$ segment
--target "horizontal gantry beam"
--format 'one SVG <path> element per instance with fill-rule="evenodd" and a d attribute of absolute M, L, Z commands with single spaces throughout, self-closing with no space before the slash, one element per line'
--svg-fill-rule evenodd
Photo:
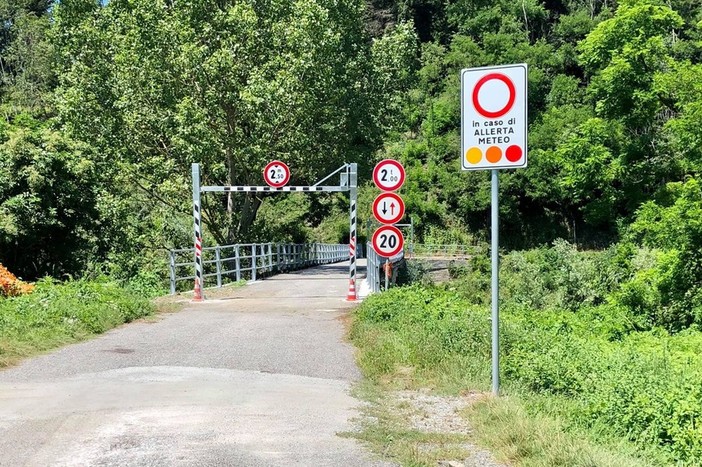
<path fill-rule="evenodd" d="M 201 192 L 344 192 L 349 191 L 349 187 L 335 186 L 286 186 L 277 188 L 269 186 L 201 186 Z"/>

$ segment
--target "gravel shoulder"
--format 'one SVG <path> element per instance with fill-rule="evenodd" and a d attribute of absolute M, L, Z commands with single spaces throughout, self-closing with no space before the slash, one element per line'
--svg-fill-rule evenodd
<path fill-rule="evenodd" d="M 490 451 L 479 446 L 472 426 L 466 417 L 466 413 L 475 402 L 491 396 L 481 393 L 469 393 L 458 396 L 439 395 L 426 388 L 397 390 L 385 384 L 365 382 L 358 387 L 357 391 L 368 403 L 363 409 L 363 415 L 360 419 L 361 430 L 353 435 L 372 445 L 375 451 L 379 452 L 403 465 L 453 467 L 508 467 L 497 461 Z"/>
<path fill-rule="evenodd" d="M 402 415 L 411 429 L 424 433 L 461 437 L 465 437 L 466 441 L 454 441 L 455 446 L 462 455 L 456 455 L 452 458 L 446 458 L 439 461 L 438 466 L 459 467 L 507 467 L 503 464 L 498 463 L 490 452 L 478 446 L 471 441 L 473 429 L 468 421 L 461 415 L 473 402 L 486 395 L 479 393 L 472 393 L 460 396 L 445 396 L 433 394 L 427 390 L 404 390 L 391 393 L 389 396 L 395 410 Z"/>

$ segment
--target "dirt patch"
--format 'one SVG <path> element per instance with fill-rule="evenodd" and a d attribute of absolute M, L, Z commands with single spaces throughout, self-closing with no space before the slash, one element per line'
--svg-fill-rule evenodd
<path fill-rule="evenodd" d="M 476 393 L 465 396 L 441 396 L 430 394 L 427 390 L 411 391 L 406 390 L 396 392 L 394 396 L 400 406 L 406 406 L 411 410 L 407 413 L 413 429 L 423 432 L 434 433 L 469 434 L 471 429 L 466 420 L 460 416 L 459 412 L 476 400 L 480 395 Z"/>
<path fill-rule="evenodd" d="M 404 390 L 391 393 L 393 409 L 399 412 L 413 430 L 428 434 L 447 435 L 446 439 L 440 443 L 423 443 L 418 449 L 425 452 L 431 452 L 440 447 L 445 452 L 449 446 L 464 454 L 455 458 L 438 460 L 437 466 L 464 467 L 505 467 L 505 465 L 497 462 L 489 451 L 485 450 L 470 442 L 464 441 L 451 441 L 452 436 L 459 437 L 471 437 L 473 430 L 469 422 L 459 414 L 469 406 L 486 395 L 479 393 L 471 393 L 460 396 L 442 396 L 433 394 L 426 390 Z"/>

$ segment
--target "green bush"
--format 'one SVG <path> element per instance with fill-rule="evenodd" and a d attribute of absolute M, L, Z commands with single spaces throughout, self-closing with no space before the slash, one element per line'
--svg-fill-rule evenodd
<path fill-rule="evenodd" d="M 467 264 L 453 260 L 450 260 L 447 266 L 447 269 L 450 279 L 455 279 L 468 276 L 471 270 L 470 264 L 471 263 Z"/>
<path fill-rule="evenodd" d="M 146 298 L 106 280 L 90 281 L 82 280 L 58 283 L 50 279 L 45 279 L 38 282 L 34 293 L 14 298 L 0 299 L 0 366 L 5 365 L 18 358 L 93 334 L 101 333 L 123 323 L 132 321 L 153 312 L 153 306 Z"/>
<path fill-rule="evenodd" d="M 660 196 L 661 201 L 645 203 L 637 212 L 635 221 L 628 231 L 629 240 L 658 251 L 655 263 L 624 286 L 622 292 L 617 298 L 621 304 L 644 316 L 654 325 L 663 326 L 672 331 L 679 331 L 693 325 L 702 326 L 702 188 L 697 180 L 690 179 L 684 183 L 670 183 Z"/>
<path fill-rule="evenodd" d="M 702 318 L 702 287 L 695 282 L 702 281 L 701 263 L 699 269 L 695 264 L 696 251 L 664 250 L 641 247 L 630 241 L 622 242 L 602 251 L 580 252 L 565 240 L 556 240 L 552 246 L 526 251 L 515 251 L 503 256 L 500 265 L 500 296 L 502 305 L 552 311 L 565 310 L 576 312 L 608 303 L 627 312 L 636 329 L 643 330 L 658 326 L 676 332 L 698 323 Z M 455 283 L 446 285 L 445 289 L 459 291 L 473 304 L 489 304 L 490 263 L 488 255 L 475 255 L 468 266 L 449 266 L 450 277 L 458 279 Z"/>
<path fill-rule="evenodd" d="M 526 251 L 511 252 L 501 258 L 500 271 L 501 303 L 510 306 L 518 306 L 537 309 L 562 310 L 576 311 L 583 307 L 589 307 L 607 302 L 610 296 L 632 273 L 632 251 L 616 246 L 602 252 L 580 252 L 565 240 L 556 240 L 552 246 Z M 489 256 L 484 254 L 472 257 L 468 267 L 450 266 L 449 271 L 450 277 L 458 279 L 458 283 L 448 286 L 462 292 L 473 304 L 488 304 L 490 283 L 491 265 Z"/>
<path fill-rule="evenodd" d="M 405 262 L 404 267 L 401 267 L 397 278 L 397 284 L 401 285 L 422 284 L 427 285 L 431 284 L 431 279 L 428 274 L 427 265 L 424 261 L 415 259 L 410 259 Z"/>
<path fill-rule="evenodd" d="M 382 363 L 387 373 L 391 373 L 396 366 L 406 364 L 415 365 L 420 368 L 431 368 L 446 358 L 453 356 L 475 356 L 481 352 L 486 357 L 485 349 L 489 348 L 489 327 L 487 323 L 487 316 L 484 311 L 471 306 L 457 294 L 437 287 L 412 286 L 392 289 L 384 293 L 372 295 L 356 310 L 357 319 L 352 330 L 352 337 L 357 338 L 363 334 L 362 323 L 373 324 L 382 331 L 394 333 L 402 336 L 404 360 L 392 363 Z M 369 342 L 372 348 L 386 341 L 378 336 L 378 343 Z M 398 352 L 389 352 L 385 359 L 392 359 Z"/>
<path fill-rule="evenodd" d="M 153 298 L 166 294 L 167 284 L 161 276 L 156 271 L 140 270 L 137 275 L 124 282 L 123 287 L 128 289 L 135 295 L 144 297 Z"/>

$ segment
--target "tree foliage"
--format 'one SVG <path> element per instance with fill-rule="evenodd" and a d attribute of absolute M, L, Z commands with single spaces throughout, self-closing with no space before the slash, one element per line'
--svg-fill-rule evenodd
<path fill-rule="evenodd" d="M 158 248 L 190 243 L 190 163 L 202 162 L 205 184 L 261 184 L 260 169 L 271 159 L 284 159 L 293 169 L 293 183 L 310 183 L 345 162 L 359 162 L 363 180 L 376 159 L 392 156 L 405 162 L 410 177 L 403 192 L 421 239 L 450 229 L 452 237 L 487 236 L 490 181 L 485 173 L 461 173 L 457 168 L 460 116 L 458 71 L 466 67 L 523 62 L 529 63 L 529 168 L 501 173 L 503 238 L 507 247 L 539 245 L 562 236 L 580 245 L 603 246 L 617 240 L 643 204 L 659 200 L 670 184 L 700 176 L 702 137 L 702 6 L 691 0 L 557 0 L 553 1 L 401 0 L 192 1 L 98 0 L 0 0 L 2 27 L 0 38 L 2 142 L 8 173 L 1 205 L 33 193 L 20 174 L 36 159 L 19 155 L 13 142 L 28 138 L 62 168 L 54 176 L 74 177 L 66 158 L 79 167 L 91 167 L 91 189 L 82 208 L 89 212 L 83 245 L 92 256 L 81 261 L 127 276 L 159 260 Z M 270 202 L 265 196 L 204 196 L 207 241 L 225 243 L 280 235 L 292 238 L 337 235 L 346 205 L 342 197 Z M 2 260 L 19 240 L 17 212 L 4 207 Z M 51 219 L 50 202 L 27 204 L 27 219 Z M 82 266 L 66 266 L 62 272 L 78 272 Z M 36 222 L 34 232 L 50 227 Z M 44 144 L 59 137 L 63 145 Z"/>
<path fill-rule="evenodd" d="M 402 56 L 410 54 L 411 29 L 400 26 L 393 35 L 379 39 L 371 48 L 362 19 L 363 3 L 355 0 L 329 1 L 210 2 L 116 1 L 87 13 L 84 20 L 75 25 L 72 3 L 61 4 L 56 15 L 63 69 L 60 92 L 62 118 L 75 137 L 96 146 L 108 157 L 130 164 L 134 177 L 151 179 L 148 189 L 160 192 L 163 184 L 188 175 L 191 162 L 203 163 L 206 183 L 220 185 L 260 185 L 262 169 L 271 159 L 284 159 L 293 170 L 294 182 L 309 182 L 345 161 L 365 159 L 381 140 L 384 123 L 383 114 L 393 96 L 392 78 L 407 79 Z M 211 234 L 221 243 L 251 238 L 250 229 L 262 198 L 250 195 L 229 195 L 227 201 L 207 199 L 204 210 Z M 187 202 L 186 192 L 178 200 Z"/>
<path fill-rule="evenodd" d="M 6 129 L 0 137 L 0 247 L 4 264 L 24 276 L 35 277 L 49 274 L 59 276 L 66 272 L 83 270 L 94 255 L 95 235 L 99 228 L 96 206 L 98 194 L 98 176 L 95 165 L 91 162 L 92 148 L 64 137 L 61 133 L 32 122 L 21 122 Z"/>
<path fill-rule="evenodd" d="M 700 30 L 701 6 L 684 1 L 631 0 L 614 3 L 604 1 L 516 2 L 485 2 L 466 0 L 447 3 L 440 14 L 444 25 L 423 47 L 417 85 L 406 103 L 406 131 L 387 139 L 385 153 L 432 174 L 425 177 L 416 176 L 409 191 L 417 190 L 420 200 L 410 194 L 408 212 L 417 212 L 424 223 L 464 224 L 469 231 L 487 232 L 490 183 L 484 173 L 461 173 L 456 169 L 459 157 L 459 70 L 468 67 L 523 62 L 529 64 L 529 167 L 525 170 L 502 172 L 501 216 L 507 245 L 523 247 L 548 242 L 561 235 L 579 244 L 602 246 L 616 239 L 621 226 L 628 224 L 641 204 L 653 199 L 669 183 L 699 172 L 699 91 Z M 432 219 L 425 216 L 429 210 L 436 213 Z"/>
<path fill-rule="evenodd" d="M 53 58 L 53 46 L 47 35 L 50 25 L 47 13 L 53 2 L 52 0 L 0 0 L 0 99 L 6 119 L 14 112 L 26 108 L 41 110 L 47 105 L 46 98 L 55 83 L 55 73 L 51 66 Z"/>
<path fill-rule="evenodd" d="M 0 44 L 2 72 L 0 100 L 4 115 L 2 147 L 6 190 L 1 193 L 3 241 L 0 245 L 0 257 L 27 276 L 81 272 L 88 264 L 128 277 L 158 258 L 157 248 L 181 246 L 190 242 L 190 164 L 202 162 L 205 185 L 260 185 L 262 167 L 271 159 L 284 159 L 293 169 L 293 183 L 310 183 L 345 162 L 357 161 L 366 172 L 387 130 L 402 119 L 401 94 L 412 81 L 417 41 L 412 24 L 401 23 L 372 39 L 364 23 L 365 3 L 359 0 L 235 1 L 156 2 L 143 0 L 81 0 L 0 2 L 3 26 Z M 254 221 L 265 198 L 250 194 L 204 197 L 204 217 L 209 241 L 224 243 L 249 240 L 280 230 L 278 226 L 265 227 Z M 38 156 L 26 156 L 27 151 L 54 160 L 56 181 L 77 178 L 72 189 L 86 201 L 59 208 L 41 188 L 28 183 L 23 174 L 39 165 Z M 41 239 L 63 239 L 49 226 L 61 224 L 82 246 L 76 249 L 72 242 L 53 251 L 75 252 L 76 263 L 43 259 L 53 254 Z M 22 233 L 25 228 L 35 234 L 46 251 L 8 253 L 27 240 Z M 64 210 L 82 212 L 87 227 L 53 219 Z M 24 138 L 37 150 L 20 150 L 16 140 Z M 87 177 L 73 169 L 90 166 L 91 174 Z M 60 136 L 63 146 L 44 144 Z M 326 210 L 319 202 L 313 206 L 322 214 Z"/>

